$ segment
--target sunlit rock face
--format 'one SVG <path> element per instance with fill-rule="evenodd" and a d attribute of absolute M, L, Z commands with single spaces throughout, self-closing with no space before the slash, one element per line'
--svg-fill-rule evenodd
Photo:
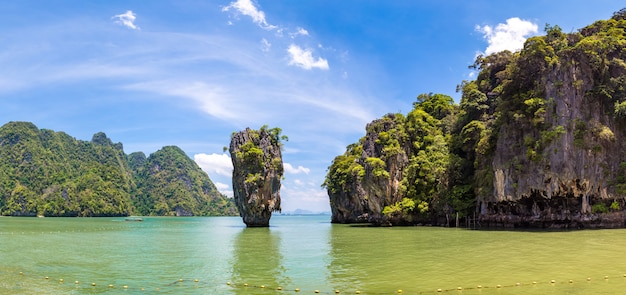
<path fill-rule="evenodd" d="M 244 222 L 249 227 L 268 227 L 272 212 L 281 210 L 281 200 L 280 195 L 281 179 L 284 173 L 280 144 L 279 140 L 266 129 L 254 130 L 248 128 L 232 135 L 229 150 L 233 165 L 233 175 L 232 179 L 235 203 Z"/>
<path fill-rule="evenodd" d="M 389 221 L 385 219 L 382 213 L 384 207 L 396 203 L 402 199 L 402 195 L 399 190 L 405 168 L 409 162 L 408 157 L 410 150 L 410 143 L 402 142 L 400 151 L 392 156 L 386 156 L 383 150 L 385 146 L 379 143 L 379 134 L 396 132 L 397 125 L 396 118 L 392 114 L 373 121 L 366 126 L 366 133 L 360 154 L 355 160 L 358 165 L 362 170 L 362 175 L 356 176 L 345 184 L 343 188 L 336 191 L 328 190 L 332 215 L 331 219 L 332 223 L 355 223 L 366 222 L 377 224 L 388 222 L 401 225 L 401 221 Z M 367 158 L 385 158 L 385 167 L 388 177 L 380 177 L 375 174 L 375 167 L 367 162 Z"/>
<path fill-rule="evenodd" d="M 485 159 L 493 173 L 493 189 L 478 194 L 478 209 L 483 225 L 499 227 L 580 228 L 609 228 L 624 227 L 625 188 L 626 156 L 626 125 L 623 118 L 618 118 L 613 110 L 614 105 L 607 103 L 607 99 L 596 90 L 601 88 L 597 74 L 586 65 L 585 56 L 573 55 L 569 57 L 563 57 L 560 64 L 538 76 L 544 86 L 546 103 L 543 118 L 543 131 L 517 124 L 512 119 L 501 127 L 492 159 Z M 609 79 L 616 79 L 626 75 L 626 67 L 614 67 L 605 73 Z M 529 145 L 529 138 L 540 138 L 539 144 Z"/>

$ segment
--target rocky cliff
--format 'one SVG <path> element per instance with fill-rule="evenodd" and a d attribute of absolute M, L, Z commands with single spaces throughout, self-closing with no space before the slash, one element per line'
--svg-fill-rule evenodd
<path fill-rule="evenodd" d="M 284 171 L 282 162 L 280 128 L 269 129 L 264 125 L 260 130 L 245 129 L 232 135 L 229 150 L 233 165 L 233 175 L 232 179 L 234 192 L 234 198 L 241 217 L 246 225 L 250 227 L 268 227 L 272 212 L 281 210 L 280 203 L 281 203 L 280 194 L 281 180 Z"/>
<path fill-rule="evenodd" d="M 527 108 L 533 108 L 536 113 L 513 111 L 511 117 L 503 118 L 497 137 L 493 154 L 486 155 L 484 163 L 490 164 L 493 175 L 493 190 L 478 195 L 478 205 L 483 223 L 492 226 L 516 227 L 520 226 L 570 228 L 623 227 L 625 223 L 623 211 L 626 196 L 624 188 L 626 157 L 626 121 L 621 109 L 625 99 L 626 56 L 625 21 L 617 12 L 613 19 L 594 23 L 575 34 L 564 34 L 552 27 L 547 36 L 529 40 L 519 58 L 512 62 L 519 70 L 514 80 L 504 87 L 500 98 L 515 99 L 515 92 L 533 94 L 524 101 Z M 534 80 L 530 87 L 524 87 L 524 74 L 528 74 L 529 65 L 524 63 L 533 63 Z M 535 56 L 540 51 L 545 53 L 543 61 L 537 60 Z"/>
<path fill-rule="evenodd" d="M 598 21 L 575 32 L 565 33 L 557 26 L 545 26 L 546 35 L 529 38 L 520 52 L 505 51 L 478 57 L 473 67 L 477 72 L 476 80 L 462 82 L 457 88 L 463 93 L 458 105 L 443 94 L 421 94 L 406 118 L 399 114 L 386 116 L 369 124 L 366 135 L 333 160 L 324 183 L 328 191 L 334 222 L 371 222 L 377 224 L 406 224 L 427 223 L 454 226 L 451 216 L 459 217 L 461 223 L 498 227 L 579 228 L 614 228 L 626 225 L 626 8 L 615 13 L 610 19 Z"/>

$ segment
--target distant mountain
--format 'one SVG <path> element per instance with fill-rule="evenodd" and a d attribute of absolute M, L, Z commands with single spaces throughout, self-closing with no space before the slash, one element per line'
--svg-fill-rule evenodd
<path fill-rule="evenodd" d="M 326 211 L 322 212 L 318 211 L 313 211 L 302 209 L 297 209 L 293 211 L 284 211 L 280 214 L 277 215 L 329 215 L 330 217 L 331 213 L 331 212 Z"/>
<path fill-rule="evenodd" d="M 113 143 L 103 132 L 95 133 L 91 141 L 78 140 L 62 132 L 56 132 L 46 129 L 38 129 L 34 124 L 27 122 L 10 122 L 0 127 L 0 215 L 12 216 L 126 216 L 131 214 L 152 215 L 235 215 L 236 211 L 232 200 L 219 193 L 207 175 L 177 147 L 166 147 L 147 158 L 143 153 L 124 154 L 122 143 Z"/>

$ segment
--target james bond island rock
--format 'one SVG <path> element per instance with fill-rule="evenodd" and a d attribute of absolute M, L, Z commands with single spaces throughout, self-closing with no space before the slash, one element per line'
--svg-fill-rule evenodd
<path fill-rule="evenodd" d="M 626 9 L 621 9 L 608 20 L 598 21 L 573 33 L 565 33 L 557 26 L 545 26 L 546 35 L 529 38 L 520 52 L 505 51 L 478 57 L 473 67 L 478 73 L 476 80 L 463 82 L 457 87 L 462 93 L 459 105 L 442 94 L 421 94 L 407 118 L 397 113 L 369 123 L 366 135 L 357 143 L 350 145 L 344 154 L 335 158 L 330 167 L 324 183 L 329 195 L 333 222 L 370 222 L 376 224 L 433 224 L 450 226 L 465 224 L 480 227 L 603 228 L 625 227 L 626 221 L 626 60 Z"/>
<path fill-rule="evenodd" d="M 280 202 L 280 194 L 281 180 L 284 171 L 281 152 L 282 145 L 281 140 L 287 140 L 287 136 L 280 136 L 281 128 L 268 129 L 266 125 L 257 130 L 246 129 L 232 135 L 229 150 L 234 168 L 232 177 L 235 203 L 245 224 L 250 227 L 268 227 L 272 212 L 281 211 Z"/>

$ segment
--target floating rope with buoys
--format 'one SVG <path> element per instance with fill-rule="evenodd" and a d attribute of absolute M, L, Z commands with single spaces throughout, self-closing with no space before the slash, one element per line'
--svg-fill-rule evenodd
<path fill-rule="evenodd" d="M 549 280 L 490 285 L 463 286 L 415 291 L 409 291 L 401 289 L 390 290 L 385 292 L 361 290 L 356 288 L 346 289 L 338 289 L 323 287 L 307 290 L 289 286 L 257 285 L 245 283 L 218 283 L 197 278 L 180 278 L 160 284 L 153 284 L 140 286 L 131 281 L 120 283 L 119 279 L 114 282 L 105 280 L 91 281 L 85 281 L 78 278 L 60 277 L 55 277 L 38 274 L 33 274 L 26 271 L 0 273 L 4 279 L 0 286 L 0 292 L 4 289 L 14 293 L 20 293 L 20 291 L 28 291 L 36 284 L 36 289 L 47 289 L 46 284 L 51 289 L 56 291 L 93 292 L 97 293 L 118 291 L 177 292 L 192 292 L 196 289 L 203 293 L 219 294 L 230 293 L 229 289 L 248 289 L 251 294 L 261 293 L 268 294 L 286 294 L 290 293 L 297 294 L 369 294 L 373 295 L 386 294 L 440 294 L 444 293 L 467 294 L 474 294 L 489 290 L 497 291 L 512 288 L 523 288 L 543 286 L 574 286 L 578 283 L 590 284 L 598 281 L 609 283 L 619 278 L 622 283 L 626 282 L 626 274 L 621 275 L 605 276 L 598 278 L 587 277 L 582 279 L 556 280 Z"/>

